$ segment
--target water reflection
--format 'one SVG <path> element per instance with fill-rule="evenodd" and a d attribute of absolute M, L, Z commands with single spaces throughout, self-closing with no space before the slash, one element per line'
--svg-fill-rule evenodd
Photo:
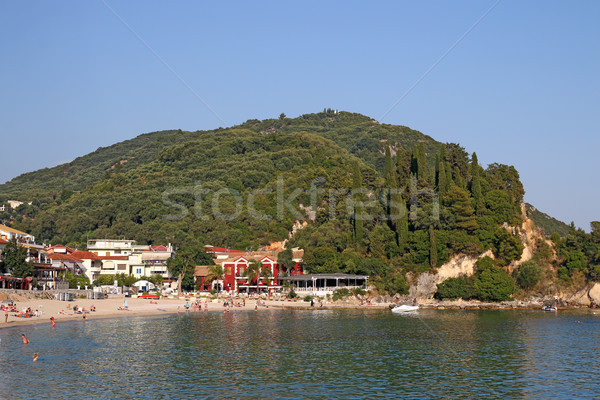
<path fill-rule="evenodd" d="M 4 367 L 0 369 L 0 398 L 217 398 L 421 398 L 425 397 L 482 398 L 517 398 L 598 397 L 600 387 L 594 379 L 600 371 L 595 355 L 599 348 L 600 317 L 587 313 L 546 314 L 532 311 L 443 311 L 421 310 L 416 317 L 397 316 L 387 311 L 315 310 L 311 311 L 270 310 L 258 312 L 207 313 L 164 315 L 150 318 L 131 317 L 59 324 L 55 330 L 45 326 L 22 328 L 32 343 L 24 347 L 20 342 L 20 330 L 9 329 L 0 331 L 0 358 Z M 30 358 L 33 352 L 40 352 L 40 360 L 34 364 Z"/>

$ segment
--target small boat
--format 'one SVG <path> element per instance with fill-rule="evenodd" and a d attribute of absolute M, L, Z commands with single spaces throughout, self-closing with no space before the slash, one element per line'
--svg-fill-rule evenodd
<path fill-rule="evenodd" d="M 542 310 L 545 311 L 549 312 L 553 312 L 558 310 L 556 306 L 546 305 L 542 307 Z"/>
<path fill-rule="evenodd" d="M 400 306 L 396 306 L 390 310 L 395 313 L 399 313 L 416 312 L 419 308 L 418 306 L 402 305 L 398 305 Z"/>

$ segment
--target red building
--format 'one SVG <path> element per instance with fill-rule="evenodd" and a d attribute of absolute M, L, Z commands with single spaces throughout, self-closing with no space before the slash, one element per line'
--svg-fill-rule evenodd
<path fill-rule="evenodd" d="M 251 292 L 271 290 L 280 290 L 282 286 L 281 277 L 299 274 L 303 274 L 302 261 L 303 250 L 294 249 L 293 254 L 295 264 L 289 271 L 277 263 L 277 256 L 281 249 L 265 250 L 253 252 L 209 246 L 205 246 L 207 252 L 212 255 L 215 263 L 223 267 L 224 275 L 222 279 L 215 280 L 212 284 L 215 289 L 218 284 L 222 290 L 234 292 Z M 208 290 L 209 267 L 201 266 L 196 268 L 196 279 L 204 290 Z M 258 262 L 260 266 L 260 276 L 250 281 L 246 275 L 246 271 L 254 262 Z"/>

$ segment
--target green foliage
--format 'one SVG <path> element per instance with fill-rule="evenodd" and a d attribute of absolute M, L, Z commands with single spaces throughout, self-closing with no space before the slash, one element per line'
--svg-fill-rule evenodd
<path fill-rule="evenodd" d="M 277 262 L 280 266 L 285 268 L 288 270 L 293 267 L 295 263 L 293 260 L 293 253 L 290 247 L 285 249 L 278 254 Z"/>
<path fill-rule="evenodd" d="M 474 297 L 475 293 L 472 279 L 465 277 L 459 277 L 455 278 L 450 278 L 437 285 L 437 291 L 434 298 L 441 299 L 459 299 L 457 298 L 468 299 Z"/>
<path fill-rule="evenodd" d="M 509 300 L 515 289 L 515 284 L 513 278 L 509 276 L 505 270 L 495 265 L 495 263 L 490 257 L 485 257 L 477 262 L 477 273 L 473 284 L 477 298 L 483 301 L 502 301 Z"/>
<path fill-rule="evenodd" d="M 313 301 L 313 296 L 308 295 L 304 297 L 303 301 L 306 302 L 311 302 L 312 299 Z"/>
<path fill-rule="evenodd" d="M 539 282 L 543 275 L 543 270 L 538 264 L 533 261 L 527 261 L 520 265 L 519 268 L 515 271 L 516 279 L 517 284 L 523 289 L 530 290 Z"/>
<path fill-rule="evenodd" d="M 176 256 L 167 260 L 167 267 L 172 276 L 177 277 L 178 287 L 178 293 L 181 293 L 181 289 L 189 290 L 193 290 L 195 285 L 193 277 L 195 266 L 206 265 L 214 265 L 214 262 L 212 258 L 204 249 L 201 245 L 196 244 L 181 248 L 177 252 Z"/>
<path fill-rule="evenodd" d="M 66 274 L 65 278 L 69 284 L 69 288 L 72 289 L 77 289 L 78 285 L 82 288 L 83 288 L 87 285 L 88 287 L 90 284 L 89 278 L 85 275 L 77 275 L 66 272 Z"/>
<path fill-rule="evenodd" d="M 588 261 L 582 251 L 578 250 L 572 250 L 567 253 L 566 258 L 560 266 L 558 274 L 561 279 L 568 279 L 573 276 L 574 273 L 578 271 L 580 272 L 584 272 L 588 265 Z"/>
<path fill-rule="evenodd" d="M 333 293 L 332 299 L 335 301 L 351 296 L 352 294 L 349 289 L 345 288 L 338 288 L 340 289 L 336 289 Z"/>
<path fill-rule="evenodd" d="M 530 204 L 526 203 L 525 205 L 526 207 L 527 216 L 534 221 L 535 225 L 543 230 L 546 236 L 550 236 L 554 233 L 556 233 L 561 237 L 566 237 L 569 232 L 569 226 L 565 223 L 554 218 L 540 211 Z"/>
<path fill-rule="evenodd" d="M 390 269 L 381 274 L 376 276 L 372 281 L 376 288 L 381 292 L 386 292 L 392 295 L 397 294 L 403 295 L 408 294 L 409 286 L 405 276 L 402 272 L 396 270 Z"/>
<path fill-rule="evenodd" d="M 446 224 L 452 229 L 465 230 L 472 233 L 478 226 L 475 214 L 468 192 L 456 185 L 452 185 L 446 196 L 445 202 L 448 208 L 448 212 L 446 215 Z"/>
<path fill-rule="evenodd" d="M 458 253 L 474 255 L 491 248 L 503 264 L 518 258 L 521 250 L 518 237 L 510 234 L 501 224 L 519 225 L 523 189 L 515 168 L 493 163 L 485 170 L 458 144 L 442 144 L 408 127 L 380 124 L 363 115 L 326 109 L 320 113 L 288 118 L 283 114 L 274 119 L 249 121 L 237 126 L 197 132 L 170 131 L 151 133 L 105 148 L 58 167 L 23 175 L 0 187 L 1 194 L 18 194 L 25 200 L 33 200 L 33 205 L 20 207 L 17 213 L 1 214 L 16 228 L 30 232 L 43 242 L 85 243 L 87 237 L 125 237 L 149 244 L 169 242 L 179 247 L 182 255 L 169 262 L 169 270 L 186 289 L 194 286 L 191 274 L 193 265 L 209 264 L 210 259 L 196 259 L 183 247 L 196 243 L 207 243 L 239 249 L 256 248 L 272 242 L 287 239 L 296 220 L 308 219 L 300 204 L 312 206 L 317 218 L 296 233 L 287 246 L 304 248 L 306 269 L 312 272 L 342 272 L 371 275 L 382 290 L 397 293 L 407 293 L 406 273 L 429 271 Z M 590 260 L 599 258 L 592 245 L 580 245 L 583 239 L 577 234 L 579 250 Z M 291 251 L 287 250 L 279 255 L 281 265 L 291 266 Z M 281 210 L 277 200 L 281 186 L 284 198 L 292 199 Z M 330 190 L 338 193 L 334 199 L 327 196 Z"/>
<path fill-rule="evenodd" d="M 13 237 L 5 247 L 2 253 L 2 267 L 4 271 L 9 271 L 14 277 L 23 278 L 32 276 L 33 272 L 33 267 L 31 263 L 26 262 L 27 253 L 27 249 L 18 245 L 16 238 Z"/>
<path fill-rule="evenodd" d="M 298 296 L 296 292 L 295 292 L 293 288 L 291 288 L 288 294 L 288 297 L 292 299 L 297 298 Z"/>

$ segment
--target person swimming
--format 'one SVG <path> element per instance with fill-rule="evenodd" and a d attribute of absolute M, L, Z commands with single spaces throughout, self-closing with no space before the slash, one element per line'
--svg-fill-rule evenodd
<path fill-rule="evenodd" d="M 21 334 L 23 344 L 27 344 L 31 342 L 30 341 L 24 334 Z"/>
<path fill-rule="evenodd" d="M 38 353 L 34 353 L 33 356 L 33 362 L 37 362 L 39 355 Z"/>

